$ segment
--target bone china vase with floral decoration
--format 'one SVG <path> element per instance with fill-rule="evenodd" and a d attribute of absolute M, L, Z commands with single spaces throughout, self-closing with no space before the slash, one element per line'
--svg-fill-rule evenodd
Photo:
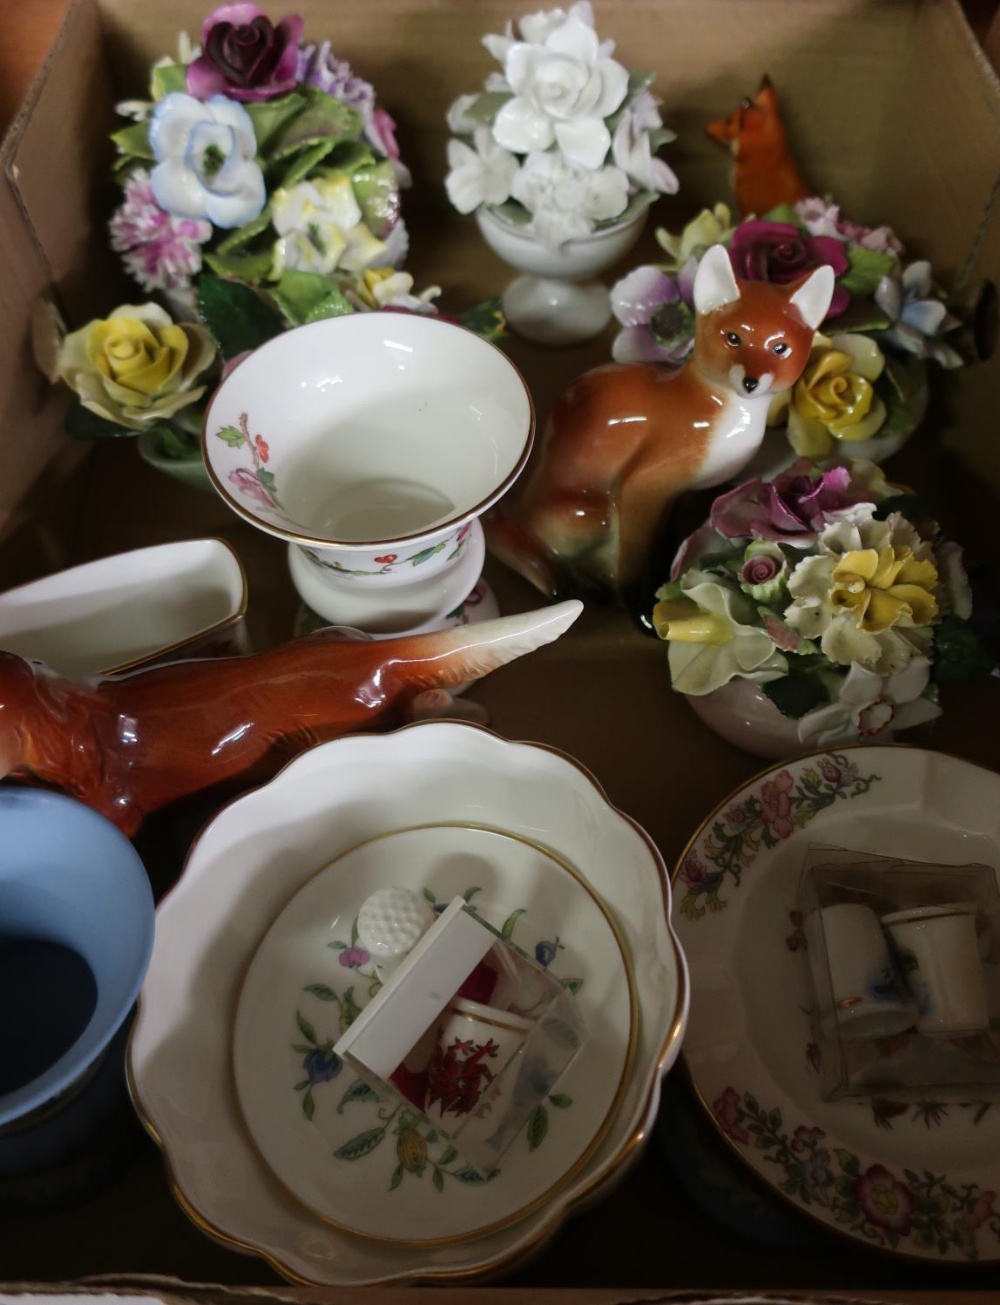
<path fill-rule="evenodd" d="M 590 2 L 583 0 L 566 11 L 557 9 L 525 15 L 502 34 L 486 34 L 482 43 L 503 68 L 487 77 L 484 93 L 460 95 L 449 110 L 447 195 L 459 213 L 476 213 L 482 236 L 498 256 L 523 273 L 503 294 L 504 312 L 514 330 L 535 342 L 566 345 L 599 334 L 611 317 L 607 291 L 595 277 L 631 249 L 641 232 L 647 207 L 660 194 L 674 194 L 679 186 L 671 169 L 654 154 L 675 135 L 664 127 L 648 74 L 631 72 L 613 58 L 614 41 L 599 41 Z"/>

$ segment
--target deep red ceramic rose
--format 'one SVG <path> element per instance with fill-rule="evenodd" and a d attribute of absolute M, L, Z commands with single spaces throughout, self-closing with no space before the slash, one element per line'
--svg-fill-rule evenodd
<path fill-rule="evenodd" d="M 847 271 L 849 266 L 843 242 L 831 237 L 809 235 L 793 225 L 750 218 L 735 228 L 729 248 L 730 257 L 736 274 L 743 279 L 785 284 L 797 281 L 818 266 L 830 265 L 837 277 Z M 850 301 L 849 292 L 836 285 L 827 317 L 832 318 L 844 312 Z"/>
<path fill-rule="evenodd" d="M 303 22 L 299 16 L 288 16 L 275 26 L 255 4 L 237 0 L 217 7 L 205 20 L 202 30 L 202 53 L 187 68 L 187 89 L 191 95 L 203 100 L 214 94 L 221 94 L 241 102 L 258 102 L 286 93 L 294 88 Z"/>

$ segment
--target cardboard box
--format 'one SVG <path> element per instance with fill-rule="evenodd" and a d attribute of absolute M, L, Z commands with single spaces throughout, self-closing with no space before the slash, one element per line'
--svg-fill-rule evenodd
<path fill-rule="evenodd" d="M 970 308 L 988 279 L 1000 283 L 1000 84 L 951 0 L 595 0 L 600 31 L 616 39 L 622 62 L 655 70 L 667 122 L 680 136 L 668 155 L 683 189 L 654 208 L 649 236 L 631 262 L 653 256 L 652 226 L 677 227 L 700 207 L 729 196 L 727 158 L 701 131 L 705 122 L 731 110 L 767 70 L 779 88 L 797 154 L 819 191 L 829 191 L 859 222 L 892 223 Z M 85 464 L 60 427 L 64 399 L 33 369 L 27 327 L 36 296 L 53 292 L 74 326 L 127 299 L 103 231 L 114 194 L 106 178 L 115 99 L 144 92 L 149 61 L 173 49 L 178 28 L 196 32 L 211 0 L 73 0 L 63 30 L 2 149 L 0 225 L 5 277 L 0 306 L 0 572 L 5 586 L 90 558 L 171 538 L 219 535 L 235 545 L 250 577 L 250 631 L 258 647 L 289 636 L 295 607 L 283 545 L 244 525 L 217 498 L 183 487 L 142 464 L 129 440 L 102 445 Z M 670 863 L 704 813 L 756 770 L 760 764 L 709 734 L 670 685 L 663 645 L 638 633 L 622 613 L 589 607 L 567 638 L 489 677 L 471 691 L 506 737 L 536 739 L 568 752 L 593 772 L 613 802 L 645 827 Z M 398 118 L 401 147 L 417 183 L 404 199 L 418 284 L 442 284 L 446 311 L 497 292 L 512 276 L 481 244 L 473 222 L 451 212 L 444 197 L 446 107 L 458 93 L 477 89 L 491 64 L 479 38 L 541 0 L 283 0 L 270 13 L 300 12 L 311 37 L 325 39 L 378 87 L 380 102 Z M 927 1265 L 875 1260 L 847 1242 L 776 1250 L 719 1231 L 652 1154 L 594 1209 L 581 1211 L 516 1279 L 525 1299 L 539 1300 L 535 1287 L 558 1284 L 595 1289 L 551 1298 L 618 1304 L 644 1296 L 615 1286 L 762 1286 L 779 1281 L 824 1287 L 882 1286 L 884 1299 L 934 1299 L 906 1293 L 929 1282 Z M 30 1282 L 98 1274 L 170 1274 L 192 1280 L 264 1284 L 287 1300 L 346 1301 L 366 1292 L 282 1292 L 271 1269 L 216 1245 L 190 1224 L 175 1203 L 160 1158 L 150 1147 L 122 1183 L 74 1209 L 6 1220 L 0 1232 L 0 1278 Z M 935 373 L 928 425 L 900 457 L 897 475 L 947 496 L 956 535 L 993 524 L 1000 479 L 994 396 L 1000 392 L 1000 358 L 955 374 Z M 987 765 L 1000 765 L 1000 738 L 981 722 L 999 719 L 1000 680 L 950 692 L 934 745 Z M 509 342 L 542 413 L 571 376 L 608 358 L 610 335 L 590 345 L 555 352 Z M 537 593 L 495 566 L 488 573 L 505 612 L 540 605 Z M 990 1273 L 957 1266 L 934 1273 L 939 1300 L 963 1299 L 954 1287 L 991 1286 Z M 155 849 L 162 888 L 177 865 L 169 846 Z M 225 1291 L 197 1294 L 183 1286 L 184 1299 L 226 1300 Z M 152 1290 L 149 1279 L 133 1278 L 126 1288 Z"/>

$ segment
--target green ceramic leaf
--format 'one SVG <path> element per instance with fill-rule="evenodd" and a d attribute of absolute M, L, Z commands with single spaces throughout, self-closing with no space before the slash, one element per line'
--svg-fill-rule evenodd
<path fill-rule="evenodd" d="M 648 88 L 655 80 L 655 73 L 644 69 L 632 69 L 629 73 L 626 98 L 631 99 L 641 91 Z"/>
<path fill-rule="evenodd" d="M 356 1101 L 368 1101 L 377 1102 L 380 1098 L 368 1084 L 359 1079 L 353 1082 L 344 1093 L 337 1107 L 337 1113 L 343 1114 L 345 1106 Z"/>
<path fill-rule="evenodd" d="M 507 92 L 484 92 L 476 97 L 465 111 L 464 116 L 475 123 L 484 124 L 491 124 L 502 106 L 512 98 L 512 94 Z"/>
<path fill-rule="evenodd" d="M 201 458 L 200 437 L 165 423 L 161 423 L 151 429 L 157 435 L 157 451 L 166 458 L 176 461 L 195 461 Z"/>
<path fill-rule="evenodd" d="M 424 887 L 422 891 L 425 899 L 432 904 L 436 904 L 436 896 L 432 890 L 428 887 Z"/>
<path fill-rule="evenodd" d="M 381 1141 L 385 1133 L 385 1126 L 378 1128 L 370 1129 L 357 1135 L 342 1145 L 333 1152 L 334 1158 L 350 1161 L 355 1161 L 370 1153 Z"/>
<path fill-rule="evenodd" d="M 421 550 L 409 559 L 411 565 L 416 566 L 422 563 L 445 548 L 445 543 L 443 542 L 436 545 Z"/>
<path fill-rule="evenodd" d="M 516 226 L 525 225 L 531 220 L 531 213 L 516 201 L 510 200 L 501 205 L 491 206 L 490 211 L 494 213 L 500 220 Z"/>
<path fill-rule="evenodd" d="M 330 153 L 336 147 L 336 140 L 332 139 L 323 139 L 306 146 L 289 157 L 278 160 L 274 183 L 284 187 L 290 187 L 309 176 L 312 172 Z"/>
<path fill-rule="evenodd" d="M 384 240 L 399 217 L 399 186 L 392 164 L 388 159 L 368 166 L 356 168 L 351 175 L 355 196 L 361 208 L 364 220 L 377 238 Z"/>
<path fill-rule="evenodd" d="M 149 142 L 149 121 L 144 121 L 131 124 L 113 133 L 111 139 L 118 149 L 125 155 L 151 161 L 156 157 Z"/>
<path fill-rule="evenodd" d="M 323 1001 L 332 1001 L 339 1002 L 340 998 L 334 990 L 325 984 L 315 983 L 306 986 L 304 990 L 314 995 Z"/>
<path fill-rule="evenodd" d="M 227 426 L 219 429 L 215 433 L 217 438 L 220 438 L 231 447 L 238 447 L 245 442 L 245 437 L 243 432 L 239 428 L 232 426 Z"/>
<path fill-rule="evenodd" d="M 494 296 L 462 312 L 459 317 L 460 324 L 488 341 L 496 340 L 506 334 L 506 320 L 502 309 L 500 296 Z"/>
<path fill-rule="evenodd" d="M 137 432 L 100 416 L 84 406 L 79 400 L 74 400 L 67 410 L 65 418 L 65 429 L 70 436 L 76 439 L 135 437 Z"/>
<path fill-rule="evenodd" d="M 249 103 L 243 106 L 251 118 L 257 143 L 258 154 L 266 157 L 269 151 L 282 132 L 306 107 L 307 101 L 306 96 L 298 92 L 292 92 L 286 95 L 261 102 Z"/>
<path fill-rule="evenodd" d="M 532 1112 L 527 1123 L 527 1136 L 530 1150 L 535 1150 L 541 1145 L 548 1131 L 549 1119 L 547 1110 L 544 1105 L 539 1105 Z"/>
<path fill-rule="evenodd" d="M 269 287 L 269 296 L 274 301 L 290 324 L 294 326 L 326 318 L 350 314 L 354 310 L 338 286 L 322 273 L 293 270 L 286 270 L 275 285 Z"/>
<path fill-rule="evenodd" d="M 561 1109 L 565 1109 L 569 1107 L 573 1104 L 573 1098 L 563 1093 L 558 1094 L 550 1094 L 548 1098 L 549 1103 L 556 1108 Z"/>
<path fill-rule="evenodd" d="M 794 207 L 789 204 L 781 204 L 768 211 L 762 216 L 762 220 L 770 222 L 794 225 L 801 230 L 805 228 Z"/>
<path fill-rule="evenodd" d="M 809 677 L 791 674 L 759 686 L 784 716 L 797 720 L 827 700 L 821 685 Z"/>
<path fill-rule="evenodd" d="M 247 283 L 254 284 L 263 280 L 270 274 L 273 264 L 273 255 L 271 248 L 253 253 L 232 253 L 223 255 L 219 253 L 204 253 L 204 263 L 220 278 L 234 278 Z"/>
<path fill-rule="evenodd" d="M 831 332 L 835 327 L 837 334 L 856 333 L 871 333 L 887 329 L 890 324 L 889 318 L 871 299 L 857 298 L 852 300 L 845 311 L 836 317 L 830 325 Z"/>
<path fill-rule="evenodd" d="M 257 471 L 257 477 L 261 485 L 270 493 L 275 497 L 276 485 L 276 479 L 273 473 L 266 469 L 262 468 Z"/>
<path fill-rule="evenodd" d="M 216 255 L 225 255 L 239 251 L 268 228 L 271 220 L 270 213 L 270 208 L 268 204 L 259 215 L 233 231 L 220 242 L 215 251 Z"/>
<path fill-rule="evenodd" d="M 284 325 L 280 317 L 248 285 L 209 275 L 201 275 L 198 291 L 198 309 L 201 319 L 215 340 L 224 358 L 229 359 L 243 352 L 255 349 L 284 330 Z"/>
<path fill-rule="evenodd" d="M 649 191 L 641 191 L 630 198 L 624 210 L 615 217 L 596 223 L 595 229 L 599 230 L 633 220 L 659 197 L 657 193 Z"/>
<path fill-rule="evenodd" d="M 315 1028 L 299 1011 L 296 1011 L 296 1022 L 300 1031 L 307 1040 L 315 1046 L 318 1040 Z"/>
<path fill-rule="evenodd" d="M 880 281 L 895 265 L 897 261 L 891 254 L 883 253 L 854 244 L 848 244 L 844 246 L 850 266 L 848 270 L 838 278 L 838 284 L 849 292 L 852 296 L 867 297 L 874 295 Z"/>
<path fill-rule="evenodd" d="M 463 893 L 463 897 L 466 903 L 469 903 L 475 895 L 481 891 L 479 887 L 470 887 Z"/>
<path fill-rule="evenodd" d="M 465 1167 L 462 1169 L 454 1172 L 452 1176 L 462 1183 L 469 1185 L 481 1185 L 491 1180 L 499 1171 L 484 1175 L 471 1167 Z"/>
<path fill-rule="evenodd" d="M 185 64 L 175 63 L 160 66 L 153 69 L 151 81 L 153 98 L 159 100 L 168 94 L 176 92 L 184 93 L 187 89 L 186 78 L 187 70 Z"/>
<path fill-rule="evenodd" d="M 268 148 L 273 160 L 286 157 L 306 145 L 312 145 L 322 140 L 332 140 L 334 144 L 347 139 L 357 139 L 363 132 L 363 120 L 359 112 L 324 92 L 309 87 L 306 92 L 307 103 L 302 111 L 280 128 L 273 149 Z"/>

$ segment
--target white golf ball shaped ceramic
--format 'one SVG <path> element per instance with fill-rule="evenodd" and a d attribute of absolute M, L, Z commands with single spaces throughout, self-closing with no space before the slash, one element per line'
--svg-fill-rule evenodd
<path fill-rule="evenodd" d="M 364 902 L 358 915 L 358 937 L 361 944 L 376 961 L 393 961 L 407 954 L 435 920 L 435 913 L 428 903 L 411 890 L 398 887 L 389 887 L 375 891 Z"/>

